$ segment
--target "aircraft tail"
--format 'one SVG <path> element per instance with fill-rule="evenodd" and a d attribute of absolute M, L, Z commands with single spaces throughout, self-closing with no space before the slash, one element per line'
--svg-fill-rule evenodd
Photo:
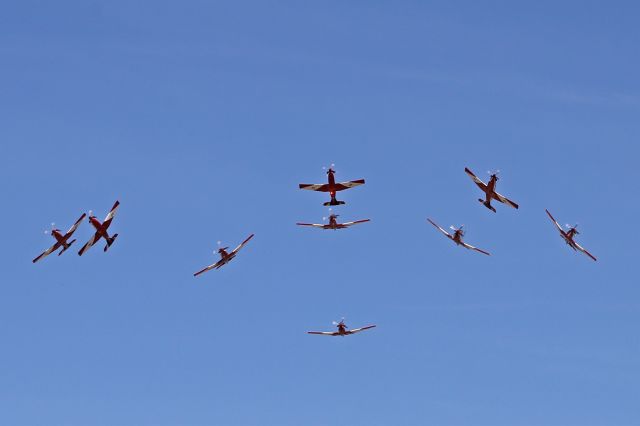
<path fill-rule="evenodd" d="M 119 234 L 114 234 L 113 236 L 108 239 L 107 240 L 107 244 L 104 248 L 104 252 L 106 252 L 108 249 L 114 242 L 118 235 Z"/>
<path fill-rule="evenodd" d="M 490 204 L 490 201 L 487 201 L 482 199 L 478 199 L 479 202 L 481 203 L 490 210 L 496 213 L 496 209 Z"/>

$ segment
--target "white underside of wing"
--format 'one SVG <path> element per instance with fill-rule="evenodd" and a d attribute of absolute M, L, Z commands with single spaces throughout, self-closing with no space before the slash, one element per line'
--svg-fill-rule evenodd
<path fill-rule="evenodd" d="M 551 214 L 548 210 L 545 210 L 547 214 L 563 237 L 564 239 L 564 232 L 561 226 L 560 225 Z"/>
<path fill-rule="evenodd" d="M 375 325 L 371 325 L 373 326 L 367 326 L 350 330 L 350 333 L 354 334 L 362 331 L 370 329 L 375 327 Z"/>
<path fill-rule="evenodd" d="M 490 255 L 490 253 L 476 247 L 471 245 L 464 242 L 462 242 L 462 244 L 465 248 L 482 253 L 486 255 Z"/>
<path fill-rule="evenodd" d="M 352 188 L 364 184 L 363 182 L 353 181 L 349 181 L 345 182 L 341 182 L 337 184 L 340 185 L 341 185 L 347 188 Z"/>
<path fill-rule="evenodd" d="M 115 215 L 117 211 L 119 206 L 119 202 L 116 202 L 114 206 L 110 212 L 107 215 L 104 220 L 105 222 L 113 218 Z"/>
<path fill-rule="evenodd" d="M 221 259 L 220 261 L 208 266 L 201 270 L 195 273 L 194 276 L 197 276 L 201 274 L 209 271 L 215 268 L 217 268 L 221 267 L 224 263 Z"/>
<path fill-rule="evenodd" d="M 348 226 L 352 226 L 356 224 L 359 224 L 368 222 L 369 221 L 368 219 L 366 220 L 355 221 L 347 222 L 346 222 L 341 225 Z"/>
<path fill-rule="evenodd" d="M 230 254 L 233 255 L 237 254 L 238 251 L 242 248 L 253 238 L 254 234 L 251 234 L 251 235 L 235 248 Z"/>
<path fill-rule="evenodd" d="M 307 190 L 318 191 L 326 184 L 303 184 L 303 186 L 300 186 L 300 189 Z"/>
<path fill-rule="evenodd" d="M 83 214 L 78 221 L 75 222 L 67 232 L 65 236 L 69 236 L 75 232 L 78 227 L 82 222 L 86 216 L 86 214 Z"/>
<path fill-rule="evenodd" d="M 462 242 L 462 245 L 466 248 L 472 250 L 477 250 L 477 247 L 476 247 L 464 242 Z"/>
<path fill-rule="evenodd" d="M 454 239 L 453 238 L 449 233 L 434 222 L 429 219 L 428 220 L 429 222 L 441 232 L 450 239 Z"/>
<path fill-rule="evenodd" d="M 95 234 L 94 234 L 81 249 L 80 252 L 81 256 L 85 252 L 91 247 L 92 247 L 99 238 L 100 237 Z"/>
<path fill-rule="evenodd" d="M 53 252 L 55 248 L 55 244 L 46 250 L 37 257 L 34 261 L 34 263 L 44 258 L 49 255 Z"/>
<path fill-rule="evenodd" d="M 480 185 L 485 188 L 487 187 L 487 185 L 468 169 L 465 169 L 465 171 L 468 175 L 476 184 Z"/>
<path fill-rule="evenodd" d="M 500 194 L 496 192 L 494 194 L 499 201 L 511 207 L 516 208 L 516 204 L 512 201 Z"/>

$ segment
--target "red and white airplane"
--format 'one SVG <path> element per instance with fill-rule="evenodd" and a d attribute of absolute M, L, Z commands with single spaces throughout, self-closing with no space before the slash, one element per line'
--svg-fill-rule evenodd
<path fill-rule="evenodd" d="M 592 260 L 597 261 L 597 259 L 586 250 L 574 241 L 574 237 L 580 233 L 577 230 L 577 225 L 573 226 L 565 225 L 568 229 L 566 232 L 554 218 L 549 211 L 545 209 L 546 212 L 555 225 L 562 237 L 569 246 L 576 251 L 580 251 L 590 257 Z"/>
<path fill-rule="evenodd" d="M 119 201 L 116 201 L 109 213 L 107 215 L 102 223 L 95 216 L 90 213 L 89 221 L 96 230 L 95 234 L 91 237 L 87 243 L 82 247 L 78 253 L 81 256 L 91 247 L 103 237 L 107 243 L 104 248 L 105 253 L 119 235 L 117 233 L 110 237 L 107 231 L 112 222 L 119 205 Z"/>
<path fill-rule="evenodd" d="M 309 334 L 323 335 L 330 336 L 345 336 L 353 334 L 369 329 L 376 327 L 376 325 L 369 325 L 364 327 L 348 330 L 343 318 L 339 323 L 334 321 L 333 320 L 333 324 L 338 327 L 338 331 L 332 332 L 310 331 L 306 332 Z"/>
<path fill-rule="evenodd" d="M 234 258 L 235 258 L 238 252 L 255 234 L 252 234 L 233 250 L 231 252 L 227 252 L 228 247 L 219 248 L 215 251 L 222 257 L 219 261 L 213 264 L 206 267 L 198 272 L 194 273 L 194 277 L 199 275 L 212 269 L 218 269 L 229 262 Z"/>
<path fill-rule="evenodd" d="M 366 183 L 364 179 L 336 183 L 334 175 L 333 165 L 327 169 L 328 180 L 328 184 L 299 184 L 300 189 L 310 190 L 324 192 L 329 192 L 331 198 L 329 202 L 322 203 L 326 206 L 332 206 L 344 204 L 346 203 L 336 199 L 336 192 L 352 188 Z"/>
<path fill-rule="evenodd" d="M 496 182 L 499 180 L 498 175 L 499 171 L 492 173 L 490 171 L 490 179 L 488 184 L 486 184 L 479 179 L 475 174 L 465 167 L 465 171 L 482 191 L 485 193 L 485 199 L 478 199 L 483 205 L 494 212 L 497 210 L 491 205 L 491 200 L 493 199 L 505 204 L 516 209 L 519 207 L 516 203 L 503 196 L 495 191 Z"/>
<path fill-rule="evenodd" d="M 462 229 L 464 225 L 463 224 L 460 228 L 456 228 L 452 226 L 450 227 L 454 232 L 453 236 L 450 234 L 430 219 L 428 217 L 428 221 L 439 230 L 448 238 L 457 244 L 462 246 L 468 249 L 476 251 L 482 253 L 486 255 L 490 255 L 490 253 L 468 244 L 463 241 L 462 238 L 464 236 L 464 232 Z"/>
<path fill-rule="evenodd" d="M 58 257 L 67 250 L 76 240 L 67 241 L 73 234 L 86 216 L 84 212 L 81 217 L 77 220 L 67 232 L 63 235 L 60 230 L 55 228 L 50 231 L 51 235 L 56 239 L 56 243 L 37 257 L 31 261 L 34 263 L 47 256 L 61 247 L 64 248 L 58 253 Z M 46 230 L 45 233 L 49 233 Z M 53 229 L 54 224 L 52 224 Z"/>
<path fill-rule="evenodd" d="M 340 223 L 336 222 L 339 215 L 331 213 L 328 218 L 330 223 L 326 224 L 322 224 L 302 223 L 297 223 L 297 225 L 302 226 L 306 226 L 319 228 L 324 229 L 332 229 L 334 230 L 347 228 L 356 224 L 364 223 L 370 221 L 370 219 L 359 220 L 355 221 Z M 323 218 L 325 221 L 327 218 Z"/>

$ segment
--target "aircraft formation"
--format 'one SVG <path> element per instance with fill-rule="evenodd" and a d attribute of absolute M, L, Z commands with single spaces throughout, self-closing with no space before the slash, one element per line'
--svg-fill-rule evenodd
<path fill-rule="evenodd" d="M 102 251 L 107 252 L 108 248 L 113 244 L 118 235 L 117 233 L 110 237 L 107 231 L 112 222 L 119 205 L 117 200 L 102 223 L 89 210 L 89 221 L 95 229 L 95 233 L 79 251 L 77 255 L 81 256 L 92 246 L 102 238 L 104 238 L 107 244 Z M 60 229 L 55 228 L 55 224 L 53 222 L 51 231 L 44 231 L 49 234 L 57 241 L 53 245 L 31 261 L 35 263 L 62 247 L 58 255 L 59 256 L 65 252 L 76 240 L 67 241 L 74 233 L 87 215 L 85 212 L 80 217 L 65 234 L 62 234 Z"/>
<path fill-rule="evenodd" d="M 322 204 L 330 207 L 344 205 L 344 201 L 337 200 L 336 196 L 337 192 L 353 188 L 365 184 L 365 179 L 361 179 L 342 182 L 336 182 L 335 177 L 336 172 L 333 164 L 326 169 L 327 183 L 321 184 L 299 184 L 299 189 L 329 193 L 330 200 Z M 118 234 L 109 235 L 108 231 L 120 204 L 117 200 L 102 222 L 89 211 L 89 222 L 94 228 L 94 233 L 77 254 L 81 256 L 101 239 L 105 239 L 104 253 L 108 250 L 115 241 Z M 484 183 L 469 169 L 465 167 L 464 171 L 484 194 L 484 198 L 479 198 L 478 201 L 495 214 L 497 209 L 491 204 L 493 200 L 515 209 L 519 208 L 518 204 L 497 192 L 495 188 L 499 179 L 498 175 L 499 171 L 489 173 L 490 177 L 488 183 Z M 69 229 L 65 234 L 52 223 L 52 229 L 44 232 L 50 234 L 56 241 L 52 246 L 32 260 L 34 264 L 59 249 L 58 256 L 62 255 L 77 239 L 69 240 L 87 216 L 84 212 Z M 254 237 L 253 232 L 236 247 L 229 252 L 229 247 L 219 247 L 222 242 L 218 241 L 218 247 L 214 252 L 221 256 L 218 261 L 193 274 L 197 277 L 213 269 L 218 269 L 227 264 L 236 257 L 240 250 Z M 579 233 L 576 225 L 572 226 L 566 225 L 566 230 L 559 224 L 549 211 L 545 209 L 548 216 L 554 224 L 562 239 L 575 251 L 580 251 L 594 261 L 598 260 L 574 240 Z M 330 208 L 330 215 L 323 219 L 329 222 L 324 224 L 307 223 L 297 222 L 298 226 L 311 227 L 327 230 L 334 230 L 345 229 L 357 224 L 367 223 L 371 219 L 363 219 L 341 223 L 336 219 L 340 216 Z M 489 252 L 466 243 L 463 239 L 465 233 L 462 225 L 458 228 L 451 226 L 452 233 L 448 232 L 431 219 L 426 219 L 452 242 L 469 250 L 490 256 Z M 333 325 L 337 327 L 337 331 L 308 331 L 307 334 L 333 336 L 346 336 L 377 327 L 374 325 L 369 325 L 349 330 L 343 319 L 339 322 L 334 321 Z"/>

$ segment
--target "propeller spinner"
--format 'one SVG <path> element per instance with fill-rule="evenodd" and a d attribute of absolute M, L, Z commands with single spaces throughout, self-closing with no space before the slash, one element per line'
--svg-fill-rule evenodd
<path fill-rule="evenodd" d="M 329 173 L 330 169 L 331 171 L 335 171 L 335 163 L 331 163 L 330 166 L 323 166 L 322 169 L 327 173 Z"/>

